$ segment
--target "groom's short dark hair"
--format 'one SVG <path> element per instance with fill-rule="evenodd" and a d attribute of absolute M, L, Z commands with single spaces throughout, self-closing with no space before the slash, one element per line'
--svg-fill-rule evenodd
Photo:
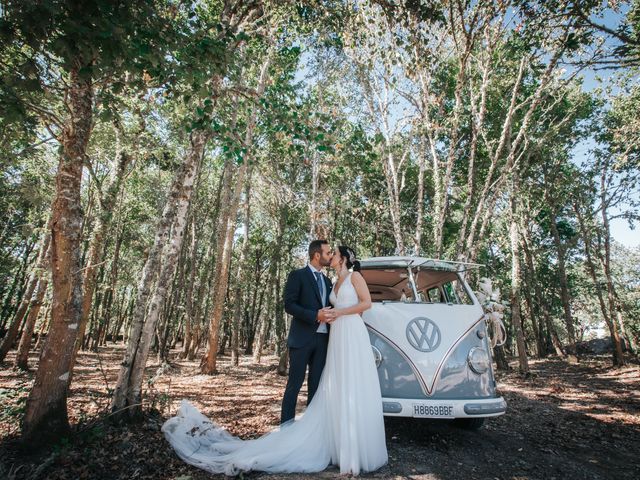
<path fill-rule="evenodd" d="M 328 241 L 323 239 L 318 239 L 320 240 L 313 240 L 309 245 L 308 251 L 309 259 L 313 259 L 315 253 L 321 253 L 322 251 L 322 245 L 327 244 L 328 246 Z"/>

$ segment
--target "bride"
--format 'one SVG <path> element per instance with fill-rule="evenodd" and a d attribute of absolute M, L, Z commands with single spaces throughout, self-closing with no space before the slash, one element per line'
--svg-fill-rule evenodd
<path fill-rule="evenodd" d="M 329 340 L 326 362 L 315 396 L 303 414 L 259 438 L 245 441 L 233 436 L 203 415 L 187 401 L 183 400 L 176 416 L 166 421 L 162 428 L 165 436 L 177 453 L 185 462 L 213 473 L 236 475 L 240 472 L 252 470 L 272 473 L 315 472 L 323 470 L 330 464 L 339 465 L 341 474 L 356 474 L 375 470 L 387 463 L 387 457 L 380 387 L 367 331 L 360 314 L 372 306 L 369 292 L 352 249 L 340 245 L 336 249 L 330 265 L 339 276 L 329 299 L 335 308 Z"/>

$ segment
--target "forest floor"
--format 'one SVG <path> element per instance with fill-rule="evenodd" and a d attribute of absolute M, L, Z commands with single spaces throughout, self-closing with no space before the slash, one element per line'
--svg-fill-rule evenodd
<path fill-rule="evenodd" d="M 516 371 L 498 374 L 498 388 L 508 403 L 508 414 L 489 420 L 479 431 L 465 431 L 445 422 L 411 419 L 389 418 L 385 420 L 390 463 L 378 471 L 360 478 L 423 479 L 427 480 L 511 479 L 515 480 L 594 479 L 640 479 L 640 369 L 637 364 L 615 369 L 611 367 L 609 357 L 590 356 L 573 365 L 554 358 L 531 361 L 532 376 L 523 379 Z M 219 363 L 219 375 L 213 376 L 199 375 L 197 362 L 177 360 L 174 351 L 170 368 L 159 369 L 158 363 L 150 362 L 148 373 L 153 379 L 148 396 L 151 413 L 138 425 L 118 426 L 104 420 L 109 404 L 108 389 L 114 387 L 123 346 L 101 347 L 99 353 L 81 352 L 68 402 L 70 421 L 74 426 L 75 434 L 40 452 L 25 451 L 18 442 L 19 422 L 34 374 L 13 369 L 11 354 L 0 368 L 0 479 L 148 479 L 203 480 L 215 477 L 183 463 L 173 452 L 159 431 L 163 421 L 176 412 L 180 399 L 186 398 L 232 433 L 243 438 L 254 438 L 277 425 L 285 379 L 276 373 L 277 357 L 264 357 L 262 365 L 253 365 L 249 357 L 242 358 L 240 367 L 233 368 L 225 356 Z M 339 477 L 339 470 L 332 467 L 318 474 L 270 475 L 251 473 L 242 477 L 253 479 L 322 479 Z"/>

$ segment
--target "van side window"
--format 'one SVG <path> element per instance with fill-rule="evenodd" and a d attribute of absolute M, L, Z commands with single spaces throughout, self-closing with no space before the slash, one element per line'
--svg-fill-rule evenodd
<path fill-rule="evenodd" d="M 428 301 L 432 303 L 440 303 L 444 300 L 441 299 L 441 295 L 440 291 L 438 287 L 434 287 L 425 292 L 427 293 Z"/>
<path fill-rule="evenodd" d="M 456 304 L 465 304 L 469 305 L 473 304 L 473 302 L 460 281 L 457 279 L 446 283 L 442 285 L 442 287 L 447 297 L 449 303 Z"/>

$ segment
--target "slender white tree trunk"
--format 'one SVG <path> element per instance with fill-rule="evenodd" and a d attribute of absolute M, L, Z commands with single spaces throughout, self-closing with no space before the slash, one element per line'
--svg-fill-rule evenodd
<path fill-rule="evenodd" d="M 516 335 L 516 340 L 519 362 L 519 370 L 521 374 L 529 374 L 529 368 L 521 316 L 520 302 L 521 290 L 520 249 L 519 232 L 517 219 L 518 211 L 517 199 L 520 190 L 519 185 L 520 180 L 513 173 L 510 203 L 511 214 L 510 237 L 510 243 L 512 258 L 511 291 L 511 316 L 513 325 Z"/>
<path fill-rule="evenodd" d="M 126 352 L 119 373 L 111 405 L 112 411 L 120 411 L 127 407 L 133 408 L 133 404 L 138 404 L 140 389 L 138 385 L 143 372 L 134 372 L 134 369 L 144 369 L 147 360 L 150 336 L 155 328 L 155 322 L 151 328 L 145 320 L 148 300 L 151 294 L 151 286 L 160 269 L 162 252 L 168 242 L 171 228 L 174 223 L 183 229 L 184 218 L 176 224 L 176 220 L 181 215 L 186 215 L 198 166 L 201 161 L 209 134 L 202 132 L 193 132 L 191 138 L 190 148 L 183 165 L 176 174 L 155 235 L 154 243 L 147 258 L 138 290 Z M 174 235 L 173 245 L 169 249 L 179 247 L 182 241 L 182 230 L 179 239 Z M 157 303 L 153 318 L 157 321 Z M 172 266 L 163 270 L 167 276 Z M 166 288 L 159 294 L 164 296 Z M 136 361 L 137 356 L 143 357 Z M 155 295 L 156 302 L 159 297 Z"/>
<path fill-rule="evenodd" d="M 235 301 L 232 322 L 231 357 L 232 364 L 236 366 L 239 364 L 239 345 L 241 318 L 245 300 L 244 291 L 247 278 L 249 246 L 250 248 L 249 237 L 251 222 L 251 183 L 252 177 L 250 171 L 245 193 L 245 200 L 243 216 L 244 226 L 243 239 L 236 277 Z"/>

